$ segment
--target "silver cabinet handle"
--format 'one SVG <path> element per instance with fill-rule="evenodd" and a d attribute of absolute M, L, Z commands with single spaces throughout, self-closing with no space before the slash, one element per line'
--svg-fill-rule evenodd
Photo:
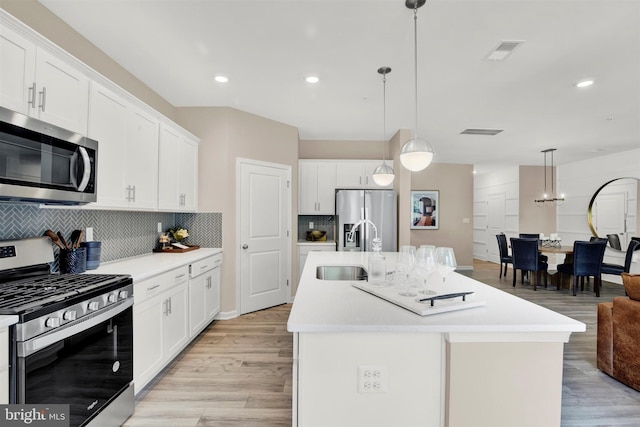
<path fill-rule="evenodd" d="M 242 249 L 248 249 L 248 245 L 247 244 L 243 244 L 242 247 Z"/>
<path fill-rule="evenodd" d="M 29 97 L 28 103 L 32 108 L 36 108 L 36 104 L 35 106 L 36 100 L 36 84 L 34 81 L 31 87 L 29 87 L 29 92 L 28 99 Z"/>
<path fill-rule="evenodd" d="M 167 299 L 163 301 L 163 314 L 166 316 L 168 316 L 168 299 Z"/>
<path fill-rule="evenodd" d="M 43 113 L 44 111 L 45 113 L 46 94 L 46 87 L 43 87 L 41 92 L 39 92 L 40 96 L 40 103 L 39 107 Z"/>
<path fill-rule="evenodd" d="M 158 284 L 155 285 L 150 287 L 147 287 L 147 291 L 150 291 L 155 289 L 161 286 Z"/>
<path fill-rule="evenodd" d="M 136 200 L 136 187 L 134 184 L 132 187 L 133 194 L 132 201 L 135 202 Z"/>

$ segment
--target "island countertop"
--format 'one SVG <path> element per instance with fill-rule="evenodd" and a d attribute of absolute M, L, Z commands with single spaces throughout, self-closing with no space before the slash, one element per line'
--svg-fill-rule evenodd
<path fill-rule="evenodd" d="M 303 271 L 287 326 L 289 332 L 424 332 L 447 333 L 507 333 L 517 340 L 517 333 L 565 333 L 567 341 L 571 332 L 585 332 L 585 324 L 457 273 L 452 273 L 446 278 L 448 285 L 473 291 L 475 300 L 486 302 L 484 306 L 426 316 L 421 316 L 361 290 L 354 288 L 351 281 L 320 280 L 316 278 L 316 267 L 326 265 L 358 265 L 367 268 L 369 252 L 311 252 L 308 257 Z M 384 253 L 388 270 L 395 268 L 397 253 Z M 438 273 L 434 273 L 429 280 L 439 281 Z"/>

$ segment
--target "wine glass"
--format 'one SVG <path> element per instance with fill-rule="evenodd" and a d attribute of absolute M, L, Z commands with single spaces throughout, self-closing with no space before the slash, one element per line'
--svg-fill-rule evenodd
<path fill-rule="evenodd" d="M 402 246 L 398 255 L 396 270 L 397 286 L 400 290 L 400 295 L 405 296 L 414 296 L 417 294 L 410 290 L 411 283 L 410 282 L 410 275 L 415 265 L 415 246 Z"/>
<path fill-rule="evenodd" d="M 419 292 L 423 294 L 435 294 L 435 291 L 427 289 L 427 280 L 431 274 L 436 270 L 436 247 L 432 245 L 421 245 L 416 252 L 416 264 L 415 269 L 417 272 L 417 278 L 420 282 L 416 285 L 422 288 Z"/>
<path fill-rule="evenodd" d="M 453 249 L 449 247 L 438 247 L 436 250 L 436 269 L 441 275 L 444 283 L 447 275 L 455 270 L 457 265 Z"/>

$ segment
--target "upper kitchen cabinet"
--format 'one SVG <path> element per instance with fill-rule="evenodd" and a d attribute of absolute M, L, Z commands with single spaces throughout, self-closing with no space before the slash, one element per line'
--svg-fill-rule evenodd
<path fill-rule="evenodd" d="M 158 147 L 159 121 L 108 89 L 96 83 L 92 83 L 91 88 L 88 134 L 90 138 L 98 140 L 99 145 L 98 164 L 98 201 L 90 207 L 124 208 L 129 209 L 157 209 Z"/>
<path fill-rule="evenodd" d="M 336 162 L 330 161 L 321 161 L 299 160 L 299 202 L 298 213 L 302 215 L 335 215 L 335 210 L 336 167 Z"/>
<path fill-rule="evenodd" d="M 337 162 L 336 188 L 369 188 L 373 189 L 378 188 L 392 188 L 392 184 L 384 187 L 378 185 L 373 181 L 372 174 L 376 167 L 383 162 L 376 160 L 342 160 Z"/>
<path fill-rule="evenodd" d="M 163 210 L 196 212 L 197 206 L 198 143 L 184 133 L 172 127 L 162 124 L 160 128 L 159 159 L 158 208 Z"/>
<path fill-rule="evenodd" d="M 87 112 L 89 92 L 89 78 L 83 73 L 56 56 L 5 26 L 0 25 L 0 104 L 5 107 L 72 131 L 85 135 L 87 134 Z"/>

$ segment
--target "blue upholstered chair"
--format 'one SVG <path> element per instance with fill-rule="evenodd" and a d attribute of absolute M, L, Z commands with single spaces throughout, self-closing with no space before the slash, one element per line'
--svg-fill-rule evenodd
<path fill-rule="evenodd" d="M 581 241 L 575 241 L 573 247 L 573 263 L 558 264 L 557 268 L 558 274 L 568 274 L 573 276 L 572 286 L 572 290 L 574 297 L 577 293 L 578 278 L 589 277 L 594 277 L 594 289 L 596 296 L 600 296 L 602 266 L 602 262 L 606 246 L 606 242 L 597 240 L 589 242 Z"/>
<path fill-rule="evenodd" d="M 640 241 L 635 240 L 631 240 L 627 249 L 624 265 L 620 265 L 607 263 L 603 263 L 602 266 L 601 273 L 604 274 L 620 275 L 624 272 L 625 273 L 629 273 L 633 256 L 634 251 L 640 246 Z"/>
<path fill-rule="evenodd" d="M 522 238 L 537 239 L 539 245 L 539 241 L 540 235 L 537 233 L 519 233 L 519 237 Z M 548 262 L 548 256 L 543 254 L 538 255 L 543 262 Z"/>
<path fill-rule="evenodd" d="M 506 279 L 506 277 L 508 264 L 513 264 L 513 258 L 508 253 L 508 248 L 506 236 L 504 233 L 501 233 L 496 235 L 497 240 L 498 244 L 500 261 L 500 279 L 503 274 L 503 264 L 504 266 L 504 275 Z"/>
<path fill-rule="evenodd" d="M 543 273 L 544 277 L 544 286 L 547 287 L 547 276 L 548 264 L 540 259 L 538 247 L 538 238 L 511 238 L 511 243 L 514 273 L 513 282 L 514 288 L 516 284 L 516 271 L 521 269 L 521 282 L 524 283 L 524 273 L 529 272 L 536 273 L 532 280 L 535 291 Z"/>

